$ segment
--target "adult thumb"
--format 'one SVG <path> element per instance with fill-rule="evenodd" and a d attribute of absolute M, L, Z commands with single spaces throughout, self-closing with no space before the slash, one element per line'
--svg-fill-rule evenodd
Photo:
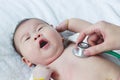
<path fill-rule="evenodd" d="M 104 44 L 104 43 L 97 45 L 89 47 L 90 48 L 85 49 L 84 54 L 84 55 L 89 56 L 99 54 L 105 51 L 107 51 L 107 48 Z"/>

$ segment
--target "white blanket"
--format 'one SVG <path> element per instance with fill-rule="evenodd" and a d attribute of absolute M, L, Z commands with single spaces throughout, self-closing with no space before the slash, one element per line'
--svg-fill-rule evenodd
<path fill-rule="evenodd" d="M 25 18 L 35 17 L 40 18 L 46 21 L 51 24 L 56 25 L 65 19 L 70 18 L 79 18 L 94 23 L 98 21 L 104 20 L 115 24 L 120 25 L 120 0 L 0 0 L 0 80 L 28 80 L 28 79 L 30 75 L 30 71 L 31 69 L 21 62 L 20 58 L 14 50 L 12 46 L 12 36 L 15 28 L 19 21 L 20 21 Z"/>

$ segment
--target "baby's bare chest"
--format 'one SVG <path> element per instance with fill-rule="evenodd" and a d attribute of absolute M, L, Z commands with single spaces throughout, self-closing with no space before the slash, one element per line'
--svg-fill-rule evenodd
<path fill-rule="evenodd" d="M 101 78 L 105 78 L 104 77 L 100 77 L 100 79 L 98 79 L 98 78 L 100 74 L 104 74 L 104 72 L 100 71 L 99 67 L 98 69 L 96 68 L 91 67 L 93 68 L 90 67 L 92 66 L 84 65 L 83 63 L 83 65 L 79 63 L 71 63 L 73 62 L 69 63 L 65 65 L 61 65 L 58 70 L 57 70 L 59 75 L 57 80 L 104 80 Z"/>
<path fill-rule="evenodd" d="M 95 74 L 91 69 L 89 65 L 90 64 L 86 62 L 86 59 L 79 58 L 75 56 L 71 53 L 67 54 L 69 55 L 63 55 L 67 57 L 65 57 L 58 62 L 60 64 L 55 64 L 57 65 L 56 68 L 58 74 L 57 79 L 58 80 L 81 80 L 79 79 L 84 80 L 85 80 L 85 79 L 87 74 L 88 77 L 89 73 L 90 75 L 92 71 L 93 76 Z M 86 80 L 90 80 L 88 79 L 86 79 Z M 96 78 L 95 80 L 97 80 Z"/>
<path fill-rule="evenodd" d="M 110 80 L 114 79 L 117 74 L 118 76 L 118 71 L 117 67 L 109 67 L 112 65 L 108 63 L 103 61 L 99 61 L 99 60 L 95 58 L 91 59 L 93 58 L 87 59 L 78 59 L 80 60 L 73 58 L 73 61 L 72 59 L 68 59 L 66 58 L 63 62 L 58 65 L 60 66 L 56 66 L 57 72 L 58 73 L 57 80 L 106 80 L 104 79 L 109 80 L 109 75 L 113 75 L 110 77 Z M 112 70 L 113 69 L 117 69 L 113 71 L 115 72 L 111 73 L 109 73 L 109 71 L 111 72 Z"/>
<path fill-rule="evenodd" d="M 113 66 L 115 67 L 109 67 L 115 64 L 110 63 L 104 59 L 100 58 L 102 57 L 95 56 L 86 58 L 82 58 L 76 57 L 74 54 L 73 56 L 72 49 L 73 48 L 66 50 L 58 60 L 56 61 L 54 66 L 58 75 L 57 76 L 57 80 L 105 80 L 105 79 L 109 80 L 108 77 L 109 79 L 108 75 L 110 75 L 108 71 L 114 69 L 118 67 Z M 116 74 L 117 73 L 117 70 L 115 71 L 116 73 L 113 74 Z"/>

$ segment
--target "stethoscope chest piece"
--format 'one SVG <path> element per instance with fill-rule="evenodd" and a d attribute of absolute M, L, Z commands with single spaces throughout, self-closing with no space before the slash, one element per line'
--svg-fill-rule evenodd
<path fill-rule="evenodd" d="M 81 44 L 80 42 L 76 48 L 73 48 L 72 52 L 75 56 L 80 57 L 84 58 L 82 57 L 88 57 L 84 55 L 84 50 L 88 48 L 89 46 L 90 48 L 90 45 L 84 42 L 81 42 Z"/>

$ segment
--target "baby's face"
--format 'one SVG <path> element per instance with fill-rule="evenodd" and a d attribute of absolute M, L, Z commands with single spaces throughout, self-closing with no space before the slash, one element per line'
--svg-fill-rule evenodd
<path fill-rule="evenodd" d="M 33 19 L 29 20 L 25 22 L 21 25 L 19 27 L 16 32 L 14 39 L 16 45 L 19 50 L 23 56 L 27 59 L 32 63 L 36 64 L 40 64 L 47 65 L 54 61 L 54 60 L 60 56 L 63 50 L 63 45 L 62 38 L 58 32 L 53 28 L 49 25 L 42 21 L 37 19 Z"/>

